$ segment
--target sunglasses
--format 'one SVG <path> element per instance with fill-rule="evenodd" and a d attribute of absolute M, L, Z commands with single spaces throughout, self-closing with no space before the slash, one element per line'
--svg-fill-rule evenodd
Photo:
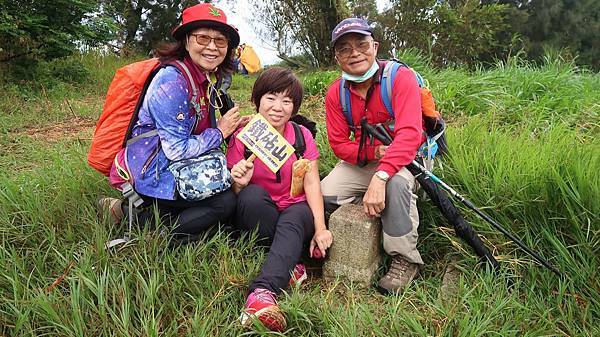
<path fill-rule="evenodd" d="M 213 41 L 217 48 L 223 48 L 228 46 L 228 44 L 229 40 L 226 38 L 221 36 L 217 37 L 212 37 L 208 35 L 202 34 L 190 34 L 190 35 L 195 37 L 196 41 L 199 45 L 208 46 L 212 40 Z"/>
<path fill-rule="evenodd" d="M 371 41 L 373 40 L 364 40 L 360 42 L 355 46 L 353 46 L 349 44 L 344 45 L 343 47 L 335 50 L 335 53 L 338 58 L 342 58 L 343 59 L 347 58 L 351 56 L 354 50 L 358 51 L 360 53 L 366 53 L 371 47 Z"/>

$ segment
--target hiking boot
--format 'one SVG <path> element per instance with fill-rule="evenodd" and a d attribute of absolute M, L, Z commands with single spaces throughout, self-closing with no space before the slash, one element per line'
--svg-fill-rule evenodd
<path fill-rule="evenodd" d="M 307 279 L 307 273 L 304 264 L 299 263 L 298 265 L 297 263 L 294 269 L 291 273 L 291 277 L 289 281 L 290 288 L 291 287 L 300 287 L 303 282 Z"/>
<path fill-rule="evenodd" d="M 124 214 L 122 208 L 122 199 L 118 199 L 109 197 L 103 197 L 98 200 L 98 208 L 100 215 L 103 220 L 108 213 L 110 217 L 110 221 L 114 224 L 119 224 L 122 220 L 124 218 Z"/>
<path fill-rule="evenodd" d="M 246 327 L 251 327 L 253 319 L 258 319 L 268 330 L 280 332 L 285 331 L 286 325 L 285 318 L 277 304 L 274 293 L 266 289 L 258 288 L 249 294 L 242 313 L 240 319 L 241 324 Z"/>
<path fill-rule="evenodd" d="M 394 255 L 392 259 L 391 265 L 386 275 L 385 275 L 379 280 L 377 288 L 382 294 L 390 294 L 395 293 L 401 290 L 411 282 L 418 272 L 419 268 L 419 265 L 414 263 L 409 262 L 399 255 Z"/>

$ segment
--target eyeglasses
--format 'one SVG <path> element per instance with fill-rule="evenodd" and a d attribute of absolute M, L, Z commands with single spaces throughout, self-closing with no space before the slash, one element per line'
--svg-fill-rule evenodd
<path fill-rule="evenodd" d="M 195 37 L 196 41 L 199 45 L 208 46 L 212 40 L 214 43 L 218 48 L 223 48 L 228 46 L 228 42 L 229 42 L 227 38 L 221 36 L 217 37 L 212 37 L 207 35 L 201 34 L 190 34 L 190 35 Z"/>
<path fill-rule="evenodd" d="M 360 42 L 355 46 L 353 46 L 349 44 L 346 44 L 343 48 L 337 49 L 335 51 L 336 57 L 344 59 L 349 58 L 352 54 L 354 49 L 360 53 L 366 53 L 371 48 L 371 44 L 372 40 L 364 40 Z"/>

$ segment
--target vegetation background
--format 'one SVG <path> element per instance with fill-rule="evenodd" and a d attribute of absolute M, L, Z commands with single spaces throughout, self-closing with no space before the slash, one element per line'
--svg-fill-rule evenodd
<path fill-rule="evenodd" d="M 536 58 L 526 46 L 486 59 L 482 55 L 464 62 L 414 45 L 388 49 L 428 79 L 440 110 L 449 123 L 450 154 L 435 173 L 552 262 L 564 273 L 561 279 L 539 265 L 489 225 L 465 209 L 466 216 L 503 265 L 502 273 L 494 274 L 482 267 L 470 250 L 455 235 L 425 197 L 420 199 L 420 247 L 426 265 L 418 278 L 404 293 L 388 297 L 344 283 L 327 283 L 316 277 L 299 289 L 292 289 L 280 299 L 288 320 L 287 336 L 383 336 L 418 335 L 469 336 L 485 335 L 556 336 L 600 336 L 600 157 L 600 79 L 593 62 L 585 64 L 582 50 L 548 48 Z M 138 240 L 114 252 L 102 249 L 105 241 L 123 234 L 124 226 L 113 226 L 98 217 L 95 205 L 98 196 L 118 195 L 100 175 L 87 166 L 85 160 L 94 125 L 101 110 L 108 85 L 117 68 L 140 58 L 135 47 L 127 58 L 125 44 L 117 46 L 118 55 L 104 52 L 102 27 L 112 27 L 114 22 L 94 13 L 111 1 L 0 1 L 3 9 L 0 15 L 0 231 L 0 335 L 13 336 L 200 336 L 275 335 L 260 328 L 244 331 L 237 322 L 249 281 L 256 275 L 266 254 L 249 238 L 235 242 L 220 232 L 197 243 L 168 250 L 160 223 L 157 230 L 136 232 Z M 307 92 L 301 112 L 319 122 L 320 169 L 324 175 L 336 162 L 327 145 L 323 120 L 323 92 L 338 73 L 327 69 L 299 70 Z M 564 18 L 575 14 L 564 9 L 598 5 L 593 1 L 547 1 L 528 1 L 525 7 L 541 6 Z M 248 95 L 255 77 L 235 76 L 231 93 L 247 114 L 252 112 Z M 457 259 L 461 273 L 456 294 L 442 297 L 440 286 L 446 265 Z M 321 65 L 305 50 L 299 54 L 288 55 L 293 64 Z M 447 1 L 448 8 L 465 8 L 469 1 Z M 599 55 L 597 45 L 591 44 L 591 59 Z M 140 4 L 144 1 L 121 1 L 121 6 Z M 479 11 L 488 8 L 485 2 L 475 6 Z M 558 40 L 562 31 L 551 25 Z M 588 19 L 587 30 L 598 28 Z M 525 11 L 520 4 L 511 10 Z M 116 13 L 130 13 L 117 7 Z M 112 39 L 105 43 L 123 43 Z"/>

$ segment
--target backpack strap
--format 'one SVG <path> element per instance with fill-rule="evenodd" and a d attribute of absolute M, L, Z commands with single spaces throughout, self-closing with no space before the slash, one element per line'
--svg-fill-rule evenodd
<path fill-rule="evenodd" d="M 390 59 L 386 64 L 382 73 L 381 84 L 381 95 L 382 99 L 387 111 L 391 118 L 394 118 L 394 114 L 391 103 L 391 99 L 394 80 L 397 74 L 399 68 L 405 67 L 411 70 L 415 76 L 417 82 L 420 88 L 426 87 L 426 83 L 420 74 L 410 67 L 404 63 L 395 59 Z"/>
<path fill-rule="evenodd" d="M 198 101 L 198 95 L 199 91 L 197 87 L 190 71 L 183 61 L 179 60 L 175 60 L 172 64 L 181 70 L 184 75 L 185 75 L 189 85 L 191 86 L 192 91 L 192 95 L 190 100 L 191 104 L 197 114 L 200 112 L 201 107 Z"/>
<path fill-rule="evenodd" d="M 200 105 L 197 100 L 199 91 L 192 77 L 191 73 L 185 63 L 179 60 L 173 62 L 161 64 L 154 69 L 149 75 L 144 83 L 140 96 L 137 102 L 126 133 L 125 135 L 123 147 L 125 147 L 141 139 L 152 137 L 158 134 L 158 130 L 154 129 L 138 135 L 136 137 L 130 138 L 134 126 L 138 119 L 140 109 L 142 105 L 151 82 L 159 71 L 169 65 L 176 67 L 184 74 L 192 90 L 190 101 L 197 114 L 200 110 Z"/>
<path fill-rule="evenodd" d="M 339 92 L 341 107 L 342 105 L 342 111 L 346 119 L 347 123 L 353 133 L 355 128 L 353 121 L 351 105 L 350 92 L 347 86 L 345 78 L 341 78 L 340 81 L 340 94 Z"/>
<path fill-rule="evenodd" d="M 290 121 L 291 124 L 294 129 L 295 135 L 295 141 L 293 145 L 297 159 L 299 159 L 303 157 L 306 149 L 306 145 L 303 133 L 300 127 L 296 122 Z"/>
<path fill-rule="evenodd" d="M 130 119 L 128 127 L 124 137 L 122 148 L 142 138 L 147 138 L 152 136 L 155 134 L 149 134 L 157 130 L 152 130 L 148 132 L 136 136 L 134 140 L 130 142 L 129 138 L 138 119 L 139 113 L 148 89 L 153 79 L 156 75 L 165 65 L 161 64 L 152 70 L 146 79 L 142 88 L 141 92 Z"/>
<path fill-rule="evenodd" d="M 393 86 L 393 82 L 397 73 L 398 69 L 404 65 L 400 63 L 392 61 L 388 61 L 385 65 L 382 74 L 380 90 L 381 88 L 381 96 L 385 107 L 387 111 L 391 118 L 394 118 L 394 112 L 392 108 L 391 99 Z"/>

